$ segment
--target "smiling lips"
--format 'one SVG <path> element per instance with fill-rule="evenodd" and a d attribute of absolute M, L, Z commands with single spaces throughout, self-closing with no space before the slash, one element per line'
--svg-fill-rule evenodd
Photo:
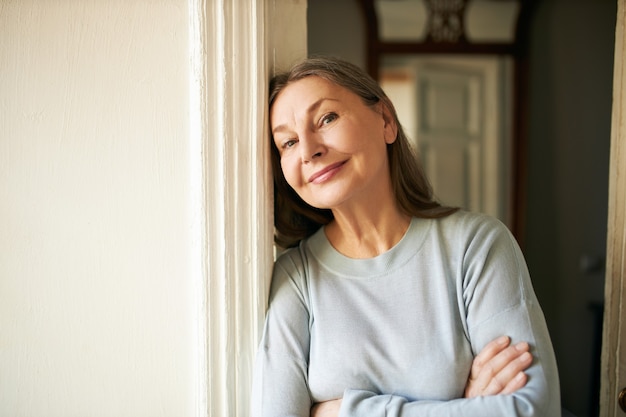
<path fill-rule="evenodd" d="M 319 184 L 325 182 L 337 173 L 341 167 L 345 164 L 346 161 L 341 161 L 330 165 L 316 172 L 308 178 L 309 183 Z"/>

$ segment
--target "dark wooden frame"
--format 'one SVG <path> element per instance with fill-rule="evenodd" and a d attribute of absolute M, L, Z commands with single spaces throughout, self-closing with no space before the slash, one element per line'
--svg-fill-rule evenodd
<path fill-rule="evenodd" d="M 386 54 L 437 54 L 508 55 L 513 59 L 513 100 L 512 131 L 512 190 L 510 203 L 512 220 L 511 228 L 519 243 L 523 246 L 524 237 L 526 202 L 527 194 L 526 185 L 528 165 L 527 146 L 528 125 L 528 56 L 527 52 L 528 40 L 528 29 L 532 5 L 532 0 L 520 0 L 520 10 L 516 24 L 515 36 L 513 43 L 474 43 L 466 41 L 453 43 L 427 41 L 421 42 L 396 42 L 382 41 L 379 36 L 378 22 L 374 0 L 358 0 L 365 20 L 366 36 L 366 55 L 367 69 L 371 76 L 378 80 L 381 55 Z"/>

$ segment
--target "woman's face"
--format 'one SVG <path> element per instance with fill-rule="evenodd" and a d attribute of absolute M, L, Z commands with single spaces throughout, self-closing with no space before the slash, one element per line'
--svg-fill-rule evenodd
<path fill-rule="evenodd" d="M 317 208 L 337 209 L 355 204 L 373 204 L 381 195 L 388 195 L 391 188 L 386 146 L 395 140 L 397 132 L 396 125 L 382 104 L 371 107 L 365 104 L 360 97 L 349 90 L 317 76 L 310 76 L 291 83 L 281 91 L 275 100 L 270 112 L 270 122 L 274 141 L 279 151 L 282 170 L 288 183 L 304 201 Z"/>

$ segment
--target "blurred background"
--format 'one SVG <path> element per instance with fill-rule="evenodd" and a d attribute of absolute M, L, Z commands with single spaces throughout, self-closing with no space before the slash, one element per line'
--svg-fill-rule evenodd
<path fill-rule="evenodd" d="M 511 135 L 522 146 L 504 145 L 499 171 L 506 180 L 498 189 L 504 202 L 499 217 L 512 227 L 524 251 L 535 289 L 549 325 L 559 367 L 563 407 L 577 417 L 598 416 L 599 376 L 607 221 L 608 177 L 612 94 L 614 40 L 617 5 L 614 0 L 540 0 L 532 3 L 527 11 L 524 50 L 525 90 L 516 92 L 524 98 L 523 109 L 509 105 L 503 116 L 512 118 L 501 124 L 501 130 L 519 129 Z M 367 70 L 372 70 L 367 51 L 368 25 L 360 0 L 311 0 L 308 5 L 308 53 L 340 56 Z M 394 98 L 404 125 L 419 145 L 421 129 L 413 126 L 422 122 L 410 120 L 411 112 L 403 111 Z M 378 80 L 397 80 L 398 72 L 385 70 L 383 58 L 378 65 Z M 407 4 L 415 8 L 419 0 L 376 0 L 379 14 L 387 7 L 384 3 Z M 506 57 L 499 67 L 505 83 L 511 81 L 513 70 Z M 506 104 L 513 91 L 504 85 L 501 96 Z M 482 0 L 483 8 L 506 2 Z M 414 110 L 424 118 L 419 99 Z M 401 102 L 402 87 L 393 92 Z M 489 208 L 478 205 L 478 210 L 490 212 Z M 514 168 L 514 161 L 518 161 L 523 165 Z M 434 180 L 436 194 L 443 195 L 438 189 Z M 482 178 L 494 178 L 488 172 Z M 502 20 L 496 17 L 494 27 Z M 422 149 L 422 157 L 430 155 Z M 380 16 L 378 29 L 382 34 Z M 426 18 L 418 17 L 425 24 Z"/>

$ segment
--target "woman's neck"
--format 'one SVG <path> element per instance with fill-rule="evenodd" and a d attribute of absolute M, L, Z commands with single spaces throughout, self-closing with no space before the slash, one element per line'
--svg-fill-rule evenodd
<path fill-rule="evenodd" d="M 333 247 L 347 257 L 359 259 L 371 258 L 379 255 L 387 251 L 397 244 L 404 236 L 410 224 L 410 216 L 402 213 L 394 205 L 386 210 L 379 207 L 357 213 L 334 210 L 334 220 L 325 227 L 326 236 Z"/>

